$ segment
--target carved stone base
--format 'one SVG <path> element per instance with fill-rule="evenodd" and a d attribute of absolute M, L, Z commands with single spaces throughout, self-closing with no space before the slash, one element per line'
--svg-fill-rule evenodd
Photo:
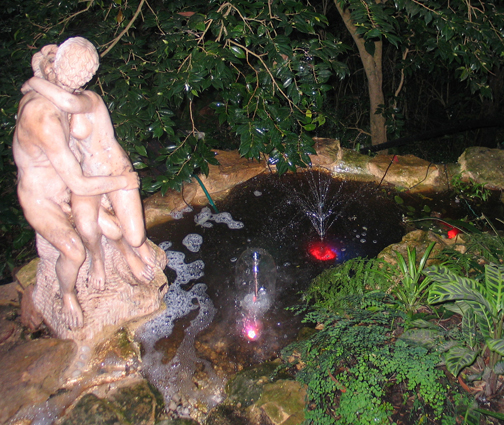
<path fill-rule="evenodd" d="M 41 260 L 38 266 L 36 286 L 32 295 L 35 308 L 41 313 L 45 322 L 58 338 L 65 339 L 71 339 L 79 341 L 90 340 L 102 331 L 106 325 L 119 325 L 123 322 L 149 314 L 157 310 L 161 305 L 163 297 L 168 288 L 167 279 L 163 272 L 166 262 L 166 253 L 150 241 L 151 246 L 156 250 L 160 267 L 156 267 L 154 280 L 148 284 L 141 284 L 135 279 L 122 255 L 103 236 L 102 243 L 104 249 L 106 278 L 105 290 L 99 291 L 88 285 L 87 280 L 90 263 L 89 255 L 80 269 L 76 285 L 76 293 L 84 315 L 84 327 L 77 329 L 69 329 L 62 316 L 62 301 L 61 294 L 55 271 L 55 266 L 59 253 L 54 247 L 37 233 L 37 248 Z"/>

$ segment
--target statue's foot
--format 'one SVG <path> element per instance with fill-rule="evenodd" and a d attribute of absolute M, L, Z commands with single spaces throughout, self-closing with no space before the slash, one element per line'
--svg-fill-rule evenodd
<path fill-rule="evenodd" d="M 137 250 L 138 254 L 144 263 L 154 269 L 157 265 L 156 260 L 156 251 L 151 247 L 147 241 L 145 241 L 141 246 L 137 248 Z"/>
<path fill-rule="evenodd" d="M 81 328 L 84 322 L 82 310 L 74 293 L 68 294 L 63 294 L 63 304 L 62 313 L 63 319 L 66 324 L 70 329 L 74 329 Z"/>
<path fill-rule="evenodd" d="M 147 284 L 153 280 L 155 276 L 154 269 L 150 266 L 144 263 L 142 259 L 132 251 L 126 256 L 126 259 L 131 271 L 136 279 L 141 283 Z"/>
<path fill-rule="evenodd" d="M 105 290 L 105 280 L 106 278 L 104 265 L 102 261 L 91 261 L 91 266 L 89 271 L 88 282 L 90 286 L 96 290 L 101 291 Z"/>

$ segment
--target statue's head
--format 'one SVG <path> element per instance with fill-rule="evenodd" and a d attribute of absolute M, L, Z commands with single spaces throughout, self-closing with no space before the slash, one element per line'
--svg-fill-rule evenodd
<path fill-rule="evenodd" d="M 37 52 L 32 58 L 31 64 L 35 76 L 41 78 L 45 79 L 52 82 L 55 82 L 55 76 L 53 67 L 54 62 L 58 46 L 54 44 L 44 46 L 39 52 Z"/>
<path fill-rule="evenodd" d="M 99 57 L 95 47 L 87 39 L 80 37 L 75 37 L 68 39 L 58 47 L 54 60 L 54 69 L 58 82 L 69 88 L 76 89 L 80 88 L 90 81 L 96 72 L 99 66 Z"/>

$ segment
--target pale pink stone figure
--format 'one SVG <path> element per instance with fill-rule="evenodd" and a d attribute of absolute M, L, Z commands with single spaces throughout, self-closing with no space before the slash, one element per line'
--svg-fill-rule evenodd
<path fill-rule="evenodd" d="M 99 95 L 91 91 L 81 89 L 94 75 L 99 65 L 98 55 L 93 45 L 85 39 L 78 37 L 67 40 L 57 48 L 53 65 L 54 84 L 49 80 L 35 76 L 25 83 L 23 90 L 32 89 L 47 98 L 61 110 L 71 115 L 70 122 L 70 141 L 74 142 L 83 172 L 85 176 L 115 176 L 132 170 L 132 165 L 127 155 L 115 138 L 114 130 L 107 107 Z M 91 256 L 91 265 L 89 281 L 96 289 L 103 290 L 105 285 L 105 275 L 103 251 L 101 240 L 102 234 L 115 243 L 126 259 L 134 276 L 141 282 L 148 283 L 154 278 L 154 268 L 156 264 L 156 253 L 146 241 L 146 236 L 141 199 L 138 190 L 118 190 L 107 194 L 116 217 L 111 216 L 101 207 L 101 196 L 92 194 L 88 196 L 72 193 L 71 198 L 72 211 L 78 231 Z"/>
<path fill-rule="evenodd" d="M 105 173 L 100 177 L 84 176 L 80 165 L 69 147 L 69 117 L 52 102 L 35 91 L 29 91 L 20 101 L 12 147 L 14 157 L 18 170 L 18 197 L 26 218 L 35 231 L 56 248 L 59 254 L 55 262 L 56 275 L 62 298 L 62 315 L 67 328 L 78 328 L 83 326 L 83 314 L 75 293 L 75 285 L 78 272 L 85 259 L 85 249 L 80 237 L 71 224 L 68 217 L 69 209 L 70 191 L 78 196 L 97 196 L 119 190 L 126 191 L 139 188 L 138 176 L 129 168 L 124 168 L 113 176 Z M 51 81 L 56 81 L 52 63 L 57 46 L 51 45 L 45 47 L 34 56 L 32 63 L 36 74 Z"/>

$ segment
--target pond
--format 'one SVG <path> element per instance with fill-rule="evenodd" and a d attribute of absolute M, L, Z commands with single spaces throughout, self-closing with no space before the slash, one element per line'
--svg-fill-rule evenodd
<path fill-rule="evenodd" d="M 227 378 L 241 369 L 275 358 L 283 347 L 295 340 L 302 325 L 300 318 L 285 308 L 300 303 L 300 294 L 314 278 L 326 268 L 356 256 L 374 257 L 385 247 L 400 240 L 404 234 L 401 210 L 394 200 L 374 184 L 330 179 L 327 175 L 312 171 L 281 176 L 261 175 L 235 187 L 224 201 L 217 204 L 218 211 L 229 215 L 213 212 L 207 207 L 186 213 L 183 218 L 151 229 L 149 236 L 152 241 L 166 248 L 170 260 L 167 270 L 169 282 L 174 282 L 167 295 L 167 310 L 164 316 L 141 333 L 139 338 L 144 347 L 145 373 L 164 395 L 167 407 L 182 416 L 188 415 L 188 400 L 198 400 L 210 408 L 222 400 L 222 389 Z M 276 281 L 271 295 L 271 307 L 259 317 L 259 331 L 251 338 L 244 334 L 245 316 L 235 273 L 240 256 L 248 249 L 272 257 Z M 187 242 L 188 234 L 198 241 L 196 248 Z"/>

